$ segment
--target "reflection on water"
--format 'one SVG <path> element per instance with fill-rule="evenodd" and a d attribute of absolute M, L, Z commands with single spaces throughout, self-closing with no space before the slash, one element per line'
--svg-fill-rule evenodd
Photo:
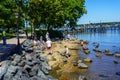
<path fill-rule="evenodd" d="M 88 40 L 89 42 L 90 43 L 86 46 L 90 49 L 90 54 L 85 55 L 87 54 L 85 54 L 81 51 L 79 51 L 80 56 L 84 57 L 83 58 L 89 57 L 94 61 L 90 64 L 89 65 L 89 69 L 88 69 L 86 74 L 85 74 L 88 79 L 89 80 L 120 80 L 120 75 L 116 75 L 117 72 L 120 73 L 120 58 L 116 58 L 113 54 L 113 56 L 108 56 L 103 53 L 102 52 L 102 56 L 103 57 L 99 58 L 94 55 L 98 54 L 96 53 L 92 50 L 94 48 L 93 43 L 94 42 L 96 42 L 100 44 L 99 48 L 97 49 L 104 51 L 105 49 L 109 49 L 110 51 L 110 52 L 114 53 L 114 54 L 119 52 L 120 54 L 120 30 L 112 30 L 114 31 L 109 30 L 103 33 L 84 33 L 80 34 L 82 33 L 77 34 L 77 38 L 81 40 L 81 39 L 84 40 Z M 114 60 L 117 60 L 118 62 L 118 64 L 116 64 L 115 65 Z"/>

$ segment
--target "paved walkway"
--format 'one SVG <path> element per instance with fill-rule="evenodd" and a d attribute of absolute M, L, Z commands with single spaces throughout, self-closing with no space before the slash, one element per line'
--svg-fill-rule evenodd
<path fill-rule="evenodd" d="M 17 38 L 15 37 L 16 38 L 7 39 L 7 45 L 4 46 L 3 43 L 2 39 L 0 42 L 0 61 L 4 59 L 5 59 L 5 57 L 10 55 L 11 53 L 15 48 L 17 44 Z M 26 39 L 25 34 L 21 34 L 20 37 L 20 43 L 23 43 Z"/>

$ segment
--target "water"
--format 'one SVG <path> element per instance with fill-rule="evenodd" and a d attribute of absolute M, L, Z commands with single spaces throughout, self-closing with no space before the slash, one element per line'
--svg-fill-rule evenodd
<path fill-rule="evenodd" d="M 97 53 L 92 50 L 94 48 L 93 43 L 94 42 L 96 42 L 100 44 L 99 48 L 97 49 L 104 51 L 105 49 L 109 49 L 110 51 L 111 52 L 115 54 L 119 52 L 120 54 L 120 30 L 107 30 L 106 32 L 102 33 L 88 33 L 90 32 L 83 33 L 79 33 L 77 34 L 77 38 L 80 39 L 89 41 L 89 44 L 87 46 L 90 50 L 90 54 L 85 55 L 87 54 L 85 54 L 81 51 L 79 51 L 80 57 L 83 58 L 89 57 L 91 58 L 93 62 L 90 65 L 89 63 L 89 68 L 87 69 L 85 74 L 84 74 L 88 79 L 89 80 L 120 80 L 120 58 L 115 57 L 115 55 L 111 56 L 108 56 L 103 53 L 102 52 L 102 57 L 99 58 L 97 57 L 96 56 Z M 115 65 L 114 60 L 117 60 L 118 62 L 118 64 L 116 64 Z"/>

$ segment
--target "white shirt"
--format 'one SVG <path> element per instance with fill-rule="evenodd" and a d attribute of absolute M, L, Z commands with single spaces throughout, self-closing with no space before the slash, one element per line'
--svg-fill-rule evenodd
<path fill-rule="evenodd" d="M 68 48 L 66 48 L 66 54 L 70 53 L 69 52 Z"/>
<path fill-rule="evenodd" d="M 46 41 L 47 47 L 51 47 L 52 45 L 52 41 L 48 40 L 47 43 Z"/>

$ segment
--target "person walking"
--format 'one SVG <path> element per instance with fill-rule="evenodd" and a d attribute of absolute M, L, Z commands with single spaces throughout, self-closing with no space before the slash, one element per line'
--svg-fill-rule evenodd
<path fill-rule="evenodd" d="M 46 32 L 46 36 L 45 34 L 46 38 L 46 42 L 49 37 L 50 39 L 49 35 L 49 32 Z"/>
<path fill-rule="evenodd" d="M 48 50 L 48 54 L 52 54 L 51 48 L 52 46 L 52 41 L 48 38 L 46 42 L 47 50 Z"/>
<path fill-rule="evenodd" d="M 6 31 L 4 29 L 2 33 L 3 39 L 3 45 L 6 45 Z"/>

